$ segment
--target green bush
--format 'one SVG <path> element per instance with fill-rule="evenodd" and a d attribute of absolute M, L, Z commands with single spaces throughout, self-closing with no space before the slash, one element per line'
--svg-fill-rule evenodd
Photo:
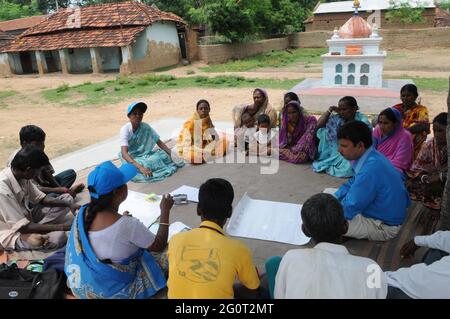
<path fill-rule="evenodd" d="M 390 0 L 390 7 L 386 15 L 387 20 L 391 22 L 399 22 L 405 24 L 411 24 L 420 23 L 424 21 L 422 14 L 425 9 L 423 5 L 418 1 L 416 1 L 416 6 L 412 7 L 410 3 L 402 1 L 396 0 Z"/>

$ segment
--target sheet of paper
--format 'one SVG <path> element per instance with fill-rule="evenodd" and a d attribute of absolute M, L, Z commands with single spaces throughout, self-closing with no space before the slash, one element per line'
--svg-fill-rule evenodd
<path fill-rule="evenodd" d="M 245 194 L 239 202 L 234 210 L 227 227 L 227 233 L 233 236 L 243 237 L 271 241 L 300 245 L 306 244 L 310 239 L 304 235 L 301 229 L 302 222 L 301 219 L 301 211 L 302 205 L 287 203 L 259 200 L 255 200 Z"/>
<path fill-rule="evenodd" d="M 188 201 L 197 202 L 198 202 L 198 197 L 199 189 L 194 187 L 184 185 L 175 190 L 170 193 L 172 196 L 178 194 L 187 194 Z"/>
<path fill-rule="evenodd" d="M 157 220 L 160 215 L 160 206 L 159 208 L 160 201 L 150 202 L 144 198 L 148 195 L 146 194 L 136 192 L 129 190 L 127 198 L 119 207 L 119 214 L 127 211 L 134 217 L 138 218 L 146 227 L 148 227 Z"/>
<path fill-rule="evenodd" d="M 168 240 L 170 240 L 172 236 L 180 232 L 187 231 L 191 229 L 190 227 L 181 222 L 178 221 L 171 224 L 170 223 L 169 229 Z M 154 223 L 149 229 L 150 231 L 156 235 L 159 227 L 159 223 Z"/>

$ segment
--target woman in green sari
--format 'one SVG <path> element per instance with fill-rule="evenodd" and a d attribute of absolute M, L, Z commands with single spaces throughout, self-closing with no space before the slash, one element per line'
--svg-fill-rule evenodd
<path fill-rule="evenodd" d="M 144 113 L 147 109 L 147 105 L 143 102 L 135 102 L 128 106 L 127 113 L 130 122 L 125 125 L 121 128 L 120 135 L 121 150 L 119 157 L 122 163 L 130 163 L 136 166 L 140 173 L 133 178 L 133 182 L 154 182 L 163 180 L 177 171 L 177 169 L 184 166 L 184 162 L 180 161 L 173 161 L 171 157 L 171 151 L 160 138 L 156 131 L 148 124 L 142 121 Z M 155 145 L 158 145 L 158 149 L 154 150 Z"/>

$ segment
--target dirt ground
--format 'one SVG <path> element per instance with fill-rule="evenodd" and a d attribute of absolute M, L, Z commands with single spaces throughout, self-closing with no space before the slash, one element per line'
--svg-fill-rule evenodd
<path fill-rule="evenodd" d="M 10 155 L 19 146 L 18 132 L 23 125 L 34 124 L 43 128 L 47 134 L 46 151 L 51 158 L 73 151 L 117 135 L 121 126 L 127 122 L 126 107 L 134 99 L 124 100 L 119 103 L 100 106 L 65 107 L 49 103 L 43 99 L 41 90 L 58 87 L 63 84 L 76 85 L 89 81 L 96 82 L 114 79 L 116 74 L 86 75 L 70 75 L 52 74 L 41 77 L 24 75 L 0 79 L 0 91 L 13 90 L 19 93 L 9 98 L 3 99 L 0 104 L 0 167 L 3 167 Z M 196 101 L 202 98 L 208 99 L 212 106 L 211 116 L 213 120 L 231 121 L 231 110 L 235 105 L 251 101 L 252 88 L 236 89 L 216 89 L 190 88 L 167 90 L 149 95 L 144 100 L 150 106 L 145 118 L 149 123 L 167 117 L 181 117 L 186 118 L 194 112 Z M 420 60 L 421 52 L 395 51 L 396 57 L 394 62 L 387 61 L 385 76 L 399 76 L 448 77 L 450 73 L 448 54 L 438 50 L 423 50 Z M 264 78 L 286 78 L 321 77 L 320 68 L 315 67 L 301 70 L 299 66 L 292 65 L 279 69 L 264 69 L 255 71 L 235 73 L 241 76 Z M 422 103 L 429 108 L 431 117 L 447 109 L 446 104 L 447 93 L 421 90 Z M 187 70 L 194 70 L 195 75 L 215 76 L 220 74 L 213 73 L 205 74 L 199 69 L 204 65 L 198 63 L 184 67 L 180 67 L 163 73 L 179 76 L 187 76 Z M 287 90 L 273 89 L 268 90 L 271 103 L 277 108 L 281 107 L 282 95 Z M 426 67 L 422 67 L 423 63 L 423 56 L 429 56 Z"/>

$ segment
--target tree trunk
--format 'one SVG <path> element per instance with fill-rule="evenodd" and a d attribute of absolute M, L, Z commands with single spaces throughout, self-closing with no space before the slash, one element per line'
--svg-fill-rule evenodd
<path fill-rule="evenodd" d="M 440 230 L 450 230 L 450 169 L 447 170 L 447 178 L 446 183 L 444 188 L 442 204 L 441 209 L 441 223 Z M 448 167 L 450 168 L 450 110 L 450 76 L 449 79 L 449 89 L 447 101 L 447 106 L 448 110 L 446 131 L 447 143 Z"/>

